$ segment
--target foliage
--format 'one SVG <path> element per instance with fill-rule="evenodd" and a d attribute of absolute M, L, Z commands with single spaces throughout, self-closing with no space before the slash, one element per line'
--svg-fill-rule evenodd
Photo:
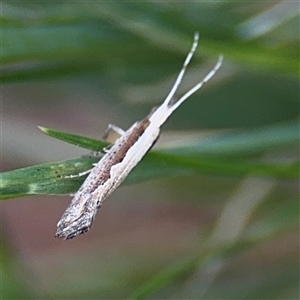
<path fill-rule="evenodd" d="M 179 257 L 164 255 L 156 252 L 148 253 L 138 265 L 134 254 L 126 256 L 127 262 L 116 261 L 112 270 L 102 265 L 93 255 L 85 259 L 89 270 L 69 268 L 69 281 L 63 286 L 63 277 L 50 276 L 47 293 L 35 287 L 33 281 L 25 287 L 26 270 L 17 266 L 17 258 L 7 237 L 2 235 L 2 299 L 17 299 L 26 294 L 28 298 L 117 298 L 142 299 L 146 298 L 207 299 L 225 298 L 246 299 L 293 299 L 299 296 L 298 259 L 291 253 L 284 262 L 274 261 L 273 266 L 263 265 L 257 278 L 246 256 L 273 242 L 277 247 L 282 239 L 298 236 L 299 124 L 299 85 L 298 81 L 299 61 L 299 22 L 298 9 L 290 2 L 189 2 L 134 2 L 121 1 L 63 2 L 59 1 L 19 2 L 4 1 L 2 5 L 1 28 L 1 81 L 3 85 L 12 86 L 26 82 L 55 81 L 65 78 L 84 81 L 87 76 L 95 77 L 110 97 L 138 102 L 142 94 L 145 100 L 159 103 L 160 94 L 156 92 L 169 74 L 175 73 L 191 42 L 194 31 L 199 31 L 201 36 L 200 48 L 195 57 L 196 70 L 201 69 L 200 63 L 216 58 L 220 51 L 224 54 L 225 62 L 220 73 L 211 81 L 212 91 L 208 94 L 197 93 L 193 98 L 204 97 L 204 101 L 195 101 L 182 107 L 174 117 L 176 127 L 211 129 L 228 128 L 201 137 L 186 139 L 184 144 L 170 143 L 167 147 L 151 150 L 124 184 L 132 184 L 156 178 L 163 179 L 175 186 L 177 177 L 188 179 L 188 183 L 201 174 L 209 183 L 207 188 L 213 196 L 216 191 L 217 177 L 226 180 L 234 178 L 238 182 L 229 195 L 224 195 L 222 201 L 216 203 L 220 210 L 220 216 L 200 229 L 201 234 L 193 235 L 194 247 Z M 59 195 L 72 193 L 78 189 L 85 177 L 71 178 L 64 177 L 89 169 L 100 157 L 90 156 L 37 165 L 1 173 L 0 184 L 2 200 L 31 195 Z M 50 136 L 93 151 L 100 151 L 107 143 L 77 135 L 41 127 L 42 131 Z M 190 201 L 190 205 L 207 207 L 205 203 Z"/>

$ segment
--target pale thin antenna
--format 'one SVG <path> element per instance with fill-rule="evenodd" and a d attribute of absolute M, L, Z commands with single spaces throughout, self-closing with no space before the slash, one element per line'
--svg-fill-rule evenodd
<path fill-rule="evenodd" d="M 181 70 L 170 92 L 166 98 L 163 104 L 163 105 L 166 104 L 168 105 L 170 101 L 171 101 L 177 90 L 181 82 L 187 68 L 187 67 L 191 60 L 197 47 L 199 39 L 199 33 L 197 32 L 195 32 L 194 36 L 194 40 L 191 48 L 184 62 Z"/>
<path fill-rule="evenodd" d="M 190 50 L 186 58 L 174 84 L 170 92 L 164 101 L 161 106 L 158 107 L 155 111 L 150 114 L 150 122 L 156 122 L 160 127 L 172 113 L 177 108 L 188 98 L 197 91 L 207 82 L 214 76 L 221 66 L 223 59 L 223 55 L 219 55 L 219 59 L 215 65 L 211 70 L 204 78 L 177 100 L 174 96 L 178 89 L 180 85 L 187 68 L 187 67 L 191 60 L 196 49 L 198 44 L 199 35 L 197 31 L 194 36 L 194 41 Z"/>
<path fill-rule="evenodd" d="M 188 98 L 197 91 L 207 82 L 214 76 L 221 66 L 223 61 L 223 55 L 219 55 L 218 61 L 217 62 L 211 71 L 205 76 L 203 80 L 202 80 L 187 92 L 177 100 L 174 104 L 170 103 L 170 107 L 172 110 L 173 111 L 177 108 Z"/>

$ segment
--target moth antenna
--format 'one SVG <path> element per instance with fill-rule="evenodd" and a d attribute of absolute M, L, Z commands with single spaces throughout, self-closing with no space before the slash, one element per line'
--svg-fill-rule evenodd
<path fill-rule="evenodd" d="M 193 56 L 198 45 L 199 37 L 199 33 L 197 32 L 195 32 L 194 36 L 194 40 L 191 48 L 186 58 L 174 84 L 170 92 L 166 98 L 163 104 L 165 104 L 169 105 L 170 102 L 178 89 L 178 88 L 181 83 L 183 77 L 187 68 L 187 67 L 191 60 Z"/>
<path fill-rule="evenodd" d="M 168 103 L 172 111 L 172 112 L 177 108 L 188 98 L 197 91 L 207 82 L 214 76 L 221 66 L 223 61 L 223 55 L 219 55 L 218 61 L 208 74 L 205 76 L 203 80 L 202 80 L 198 83 L 192 88 L 182 96 L 174 103 L 171 101 Z"/>

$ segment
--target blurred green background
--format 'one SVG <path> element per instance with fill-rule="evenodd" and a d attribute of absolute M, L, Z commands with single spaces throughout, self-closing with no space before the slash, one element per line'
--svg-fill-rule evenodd
<path fill-rule="evenodd" d="M 4 186 L 13 186 L 10 170 L 46 163 L 78 158 L 88 151 L 46 136 L 37 129 L 38 125 L 97 139 L 101 138 L 109 122 L 125 129 L 148 114 L 151 108 L 161 102 L 167 94 L 191 45 L 195 30 L 200 32 L 200 44 L 181 88 L 182 93 L 204 76 L 216 62 L 219 52 L 224 54 L 224 64 L 216 76 L 174 114 L 163 128 L 161 137 L 156 147 L 159 158 L 150 155 L 132 174 L 127 184 L 118 189 L 102 207 L 91 231 L 71 241 L 61 241 L 54 238 L 55 226 L 71 197 L 45 196 L 29 196 L 1 202 L 1 299 L 299 299 L 299 187 L 298 183 L 299 141 L 299 3 L 290 1 L 253 2 L 219 1 L 183 2 L 168 1 L 130 2 L 123 1 L 53 2 L 1 1 L 1 161 L 2 167 L 1 194 L 4 195 Z M 28 177 L 27 187 L 35 178 Z"/>

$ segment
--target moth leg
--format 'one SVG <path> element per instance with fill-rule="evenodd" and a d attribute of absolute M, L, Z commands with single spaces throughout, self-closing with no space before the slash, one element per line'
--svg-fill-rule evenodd
<path fill-rule="evenodd" d="M 88 174 L 92 171 L 93 167 L 92 169 L 89 169 L 85 171 L 81 172 L 77 174 L 67 175 L 63 176 L 63 178 L 74 178 L 81 177 Z M 93 166 L 95 165 L 97 164 L 93 164 Z"/>
<path fill-rule="evenodd" d="M 91 157 L 95 158 L 93 157 L 97 157 L 101 158 L 105 152 L 102 148 L 100 151 L 92 151 L 88 154 L 81 155 L 81 157 L 87 157 L 91 158 Z"/>
<path fill-rule="evenodd" d="M 102 157 L 105 153 L 109 152 L 110 149 L 114 143 L 120 136 L 124 134 L 125 131 L 117 126 L 112 124 L 109 124 L 106 130 L 102 139 L 111 144 L 98 151 L 93 151 L 86 155 L 81 156 L 83 157 Z"/>
<path fill-rule="evenodd" d="M 117 139 L 125 133 L 125 131 L 119 127 L 115 125 L 111 124 L 109 124 L 104 134 L 103 139 L 109 143 L 112 144 L 114 144 Z"/>
<path fill-rule="evenodd" d="M 124 130 L 117 126 L 112 124 L 109 124 L 104 134 L 103 139 L 107 142 L 111 144 L 106 147 L 105 147 L 100 151 L 103 153 L 107 153 L 118 138 L 124 134 L 125 132 Z"/>
<path fill-rule="evenodd" d="M 95 157 L 102 156 L 109 151 L 111 147 L 114 143 L 120 136 L 124 134 L 125 131 L 117 126 L 110 123 L 105 131 L 104 136 L 101 138 L 110 144 L 99 151 L 93 151 L 89 154 L 87 155 L 82 156 L 84 157 L 91 157 L 89 156 Z"/>

